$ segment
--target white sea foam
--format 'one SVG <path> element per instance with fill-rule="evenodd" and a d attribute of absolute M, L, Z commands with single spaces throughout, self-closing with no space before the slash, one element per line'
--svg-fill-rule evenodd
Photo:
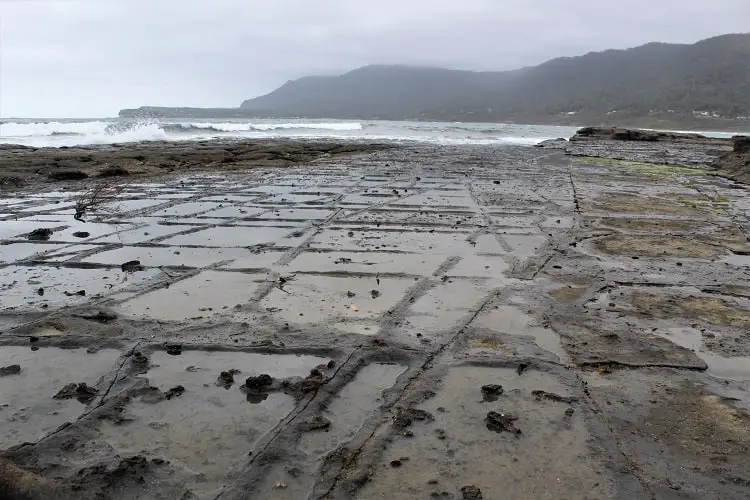
<path fill-rule="evenodd" d="M 337 139 L 342 140 L 415 141 L 451 145 L 467 144 L 486 145 L 532 145 L 546 139 L 573 135 L 575 129 L 562 127 L 528 126 L 524 125 L 373 121 L 369 122 L 347 121 L 299 120 L 218 120 L 214 121 L 176 120 L 150 120 L 146 121 L 128 120 L 101 120 L 83 121 L 65 120 L 44 122 L 27 120 L 6 122 L 0 125 L 0 143 L 10 143 L 38 147 L 50 146 L 54 147 L 150 141 L 209 140 L 216 138 L 240 138 L 255 139 L 272 138 Z"/>
<path fill-rule="evenodd" d="M 5 122 L 0 127 L 0 137 L 4 138 L 13 137 L 38 137 L 58 135 L 87 135 L 99 133 L 103 133 L 110 123 L 102 121 L 78 122 L 64 122 L 52 121 L 50 122 L 29 122 L 25 123 L 11 122 Z"/>
<path fill-rule="evenodd" d="M 187 123 L 166 123 L 161 126 L 166 130 L 172 132 L 210 131 L 221 133 L 286 130 L 357 131 L 363 129 L 363 124 L 355 122 L 312 122 L 308 123 L 302 122 L 274 123 L 238 123 L 228 122 L 224 123 L 202 122 L 191 122 Z"/>
<path fill-rule="evenodd" d="M 161 140 L 169 140 L 167 133 L 156 123 L 136 123 L 124 126 L 115 126 L 114 122 L 100 121 L 78 122 L 54 122 L 7 122 L 0 125 L 0 143 L 11 143 L 39 147 L 53 146 L 52 147 L 81 145 L 104 144 Z"/>

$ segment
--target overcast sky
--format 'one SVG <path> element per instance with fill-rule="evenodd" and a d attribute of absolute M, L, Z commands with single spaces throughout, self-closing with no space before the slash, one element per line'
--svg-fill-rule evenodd
<path fill-rule="evenodd" d="M 55 117 L 113 117 L 120 108 L 144 105 L 236 107 L 243 100 L 272 90 L 286 81 L 308 74 L 332 74 L 375 63 L 420 64 L 479 70 L 502 70 L 537 64 L 554 57 L 578 55 L 593 50 L 630 47 L 653 41 L 689 43 L 722 33 L 750 31 L 750 0 L 630 0 L 626 2 L 591 0 L 235 0 L 0 0 L 2 39 L 0 78 L 0 116 Z"/>

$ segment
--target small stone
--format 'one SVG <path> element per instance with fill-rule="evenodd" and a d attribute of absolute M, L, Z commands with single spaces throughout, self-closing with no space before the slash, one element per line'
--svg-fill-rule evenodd
<path fill-rule="evenodd" d="M 516 435 L 520 435 L 523 432 L 514 423 L 519 419 L 515 415 L 491 411 L 487 415 L 485 419 L 486 427 L 490 430 L 498 433 L 509 432 Z"/>
<path fill-rule="evenodd" d="M 472 485 L 468 485 L 461 488 L 462 498 L 465 500 L 483 500 L 483 497 L 481 491 L 477 486 Z"/>
<path fill-rule="evenodd" d="M 217 379 L 216 384 L 221 387 L 228 389 L 234 384 L 234 375 L 241 372 L 238 370 L 233 369 L 226 371 L 222 371 Z"/>
<path fill-rule="evenodd" d="M 168 390 L 165 394 L 166 399 L 169 400 L 180 396 L 185 392 L 185 388 L 183 386 L 179 385 Z"/>
<path fill-rule="evenodd" d="M 143 271 L 144 267 L 142 266 L 140 261 L 136 260 L 132 260 L 124 263 L 121 266 L 121 272 L 134 272 Z"/>
<path fill-rule="evenodd" d="M 392 417 L 394 426 L 398 428 L 405 429 L 411 425 L 414 420 L 423 421 L 430 421 L 434 420 L 433 415 L 423 410 L 408 408 L 410 409 L 396 408 L 395 415 Z"/>
<path fill-rule="evenodd" d="M 0 377 L 20 374 L 21 370 L 21 369 L 20 365 L 16 364 L 7 366 L 3 367 L 0 367 Z"/>
<path fill-rule="evenodd" d="M 481 392 L 483 396 L 483 402 L 494 402 L 498 400 L 499 396 L 503 395 L 504 391 L 503 387 L 501 385 L 491 384 L 489 385 L 485 385 L 481 387 Z"/>
<path fill-rule="evenodd" d="M 262 374 L 255 377 L 249 377 L 246 379 L 245 386 L 250 389 L 262 389 L 272 385 L 273 383 L 273 379 L 270 375 L 266 374 Z"/>
<path fill-rule="evenodd" d="M 168 344 L 164 347 L 166 347 L 167 354 L 175 356 L 176 355 L 180 355 L 182 352 L 182 345 L 180 344 Z"/>
<path fill-rule="evenodd" d="M 69 383 L 62 388 L 58 393 L 53 396 L 53 399 L 69 399 L 76 398 L 80 403 L 87 404 L 95 399 L 98 393 L 97 389 L 89 386 L 85 383 L 76 384 L 74 383 Z"/>
<path fill-rule="evenodd" d="M 48 228 L 42 228 L 32 231 L 26 238 L 31 241 L 45 241 L 49 240 L 54 231 Z"/>
<path fill-rule="evenodd" d="M 308 432 L 321 430 L 328 431 L 331 426 L 331 422 L 328 418 L 321 416 L 316 416 L 303 424 L 303 431 Z"/>

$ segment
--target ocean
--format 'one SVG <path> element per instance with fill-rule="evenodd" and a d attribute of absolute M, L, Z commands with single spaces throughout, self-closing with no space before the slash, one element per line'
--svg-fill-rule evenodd
<path fill-rule="evenodd" d="M 288 119 L 284 120 L 258 119 L 188 120 L 76 119 L 3 119 L 0 123 L 0 144 L 17 144 L 35 147 L 63 147 L 147 141 L 286 138 L 395 141 L 415 141 L 441 144 L 532 145 L 547 139 L 573 136 L 576 127 L 474 123 L 403 122 Z"/>

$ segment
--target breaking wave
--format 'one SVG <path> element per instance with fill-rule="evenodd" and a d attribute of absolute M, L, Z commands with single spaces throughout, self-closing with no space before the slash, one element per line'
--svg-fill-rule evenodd
<path fill-rule="evenodd" d="M 371 122 L 320 120 L 246 120 L 224 121 L 133 120 L 112 119 L 108 120 L 67 120 L 47 121 L 21 120 L 0 122 L 0 144 L 8 143 L 39 147 L 83 146 L 88 145 L 151 141 L 174 141 L 187 140 L 288 138 L 353 140 L 357 139 L 400 142 L 413 141 L 452 145 L 468 144 L 499 145 L 531 145 L 554 137 L 570 137 L 576 130 L 571 128 L 501 124 L 491 124 L 369 121 Z"/>
<path fill-rule="evenodd" d="M 51 121 L 49 122 L 4 122 L 0 127 L 0 137 L 38 137 L 42 136 L 85 135 L 93 134 L 104 131 L 109 123 L 102 121 L 78 122 L 67 122 Z"/>
<path fill-rule="evenodd" d="M 260 132 L 280 130 L 290 131 L 297 130 L 319 130 L 342 131 L 353 131 L 362 130 L 364 126 L 360 123 L 345 122 L 337 123 L 338 122 L 305 123 L 229 123 L 168 123 L 161 126 L 165 131 L 172 133 L 200 132 L 209 131 L 217 133 L 230 133 L 259 131 Z"/>

